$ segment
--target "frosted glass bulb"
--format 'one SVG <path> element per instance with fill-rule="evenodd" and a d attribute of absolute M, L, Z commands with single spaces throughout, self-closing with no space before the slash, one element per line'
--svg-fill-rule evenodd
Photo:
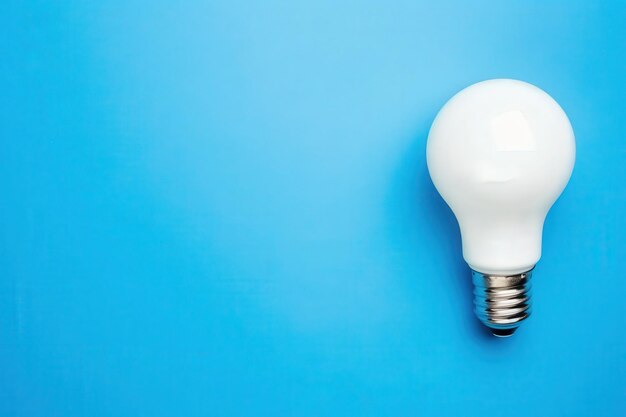
<path fill-rule="evenodd" d="M 573 131 L 567 116 L 555 100 L 542 90 L 528 83 L 507 79 L 494 79 L 471 85 L 453 96 L 439 112 L 429 132 L 427 147 L 427 164 L 434 185 L 455 214 L 460 227 L 464 259 L 471 268 L 475 287 L 475 310 L 479 318 L 497 336 L 509 336 L 530 313 L 530 276 L 541 255 L 542 232 L 544 220 L 550 208 L 564 189 L 571 175 L 575 158 L 575 143 Z"/>

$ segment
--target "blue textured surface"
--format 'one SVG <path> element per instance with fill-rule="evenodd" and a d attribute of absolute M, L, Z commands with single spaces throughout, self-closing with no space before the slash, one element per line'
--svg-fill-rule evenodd
<path fill-rule="evenodd" d="M 429 2 L 418 6 L 412 2 L 263 2 L 259 5 L 230 2 L 91 2 L 4 1 L 0 15 L 0 215 L 0 416 L 498 416 L 626 416 L 625 264 L 626 58 L 626 5 L 622 2 Z M 484 333 L 471 313 L 470 274 L 461 258 L 457 223 L 430 183 L 425 164 L 425 138 L 436 112 L 452 94 L 475 81 L 506 76 L 532 82 L 549 92 L 569 114 L 577 136 L 577 164 L 569 186 L 550 214 L 545 227 L 543 258 L 535 271 L 535 315 L 509 340 L 497 340 Z"/>

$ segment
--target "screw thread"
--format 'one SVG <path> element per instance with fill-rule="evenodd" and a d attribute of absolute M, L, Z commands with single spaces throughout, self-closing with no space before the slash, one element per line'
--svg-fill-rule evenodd
<path fill-rule="evenodd" d="M 473 270 L 472 275 L 474 286 L 474 296 L 475 312 L 480 321 L 492 330 L 493 335 L 503 337 L 512 335 L 522 321 L 529 317 L 531 310 L 531 288 L 530 279 L 532 275 L 532 270 L 523 273 L 509 276 L 484 274 Z"/>

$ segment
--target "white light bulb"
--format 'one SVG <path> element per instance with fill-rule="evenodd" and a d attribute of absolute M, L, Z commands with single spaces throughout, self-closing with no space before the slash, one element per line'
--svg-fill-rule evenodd
<path fill-rule="evenodd" d="M 542 232 L 544 220 L 550 208 L 564 189 L 571 175 L 575 158 L 575 143 L 573 131 L 567 116 L 555 100 L 542 90 L 528 83 L 507 79 L 494 79 L 471 85 L 453 96 L 439 112 L 430 130 L 427 146 L 427 164 L 434 185 L 455 214 L 460 226 L 464 258 L 473 271 L 476 313 L 483 323 L 490 327 L 496 336 L 509 336 L 530 313 L 530 275 L 541 254 Z"/>

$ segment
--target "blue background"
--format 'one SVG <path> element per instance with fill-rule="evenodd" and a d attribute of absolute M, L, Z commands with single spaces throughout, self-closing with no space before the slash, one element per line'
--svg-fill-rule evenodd
<path fill-rule="evenodd" d="M 625 264 L 625 139 L 626 4 L 605 2 L 401 2 L 180 2 L 131 1 L 77 2 L 4 1 L 0 15 L 0 239 L 0 416 L 443 416 L 474 415 L 543 416 L 626 415 Z M 531 81 L 550 93 L 570 116 L 577 138 L 577 162 L 571 182 L 545 224 L 543 258 L 535 272 L 534 316 L 511 339 L 497 340 L 484 332 L 472 314 L 470 276 L 461 256 L 457 222 L 430 182 L 425 165 L 425 139 L 436 112 L 456 91 L 472 83 L 497 76 Z"/>

